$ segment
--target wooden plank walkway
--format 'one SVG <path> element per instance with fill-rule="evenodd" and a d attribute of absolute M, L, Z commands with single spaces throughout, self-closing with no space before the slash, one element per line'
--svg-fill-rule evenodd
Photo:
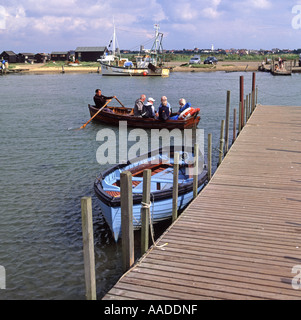
<path fill-rule="evenodd" d="M 292 268 L 297 265 L 301 265 L 301 107 L 261 106 L 259 105 L 220 166 L 211 181 L 198 197 L 160 239 L 158 245 L 168 243 L 164 250 L 153 248 L 109 291 L 103 300 L 114 299 L 179 299 L 183 300 L 224 299 L 301 299 L 301 290 L 292 289 L 292 278 L 297 275 L 292 273 Z"/>

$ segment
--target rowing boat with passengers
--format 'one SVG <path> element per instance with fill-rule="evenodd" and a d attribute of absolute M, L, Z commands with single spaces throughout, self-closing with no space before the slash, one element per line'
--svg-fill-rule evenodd
<path fill-rule="evenodd" d="M 133 109 L 125 107 L 116 107 L 108 106 L 99 112 L 99 109 L 92 105 L 88 105 L 91 117 L 95 117 L 92 119 L 106 124 L 118 126 L 120 121 L 127 121 L 127 126 L 132 127 L 147 129 L 160 129 L 165 128 L 170 130 L 175 129 L 181 129 L 179 130 L 187 129 L 196 128 L 200 120 L 199 109 L 196 110 L 191 117 L 181 120 L 176 120 L 170 119 L 163 121 L 153 118 L 146 118 L 138 117 L 133 115 Z M 175 116 L 176 114 L 175 112 L 170 116 Z"/>

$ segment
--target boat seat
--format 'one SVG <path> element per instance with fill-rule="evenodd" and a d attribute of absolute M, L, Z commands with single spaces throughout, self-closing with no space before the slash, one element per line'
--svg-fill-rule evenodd
<path fill-rule="evenodd" d="M 102 180 L 102 186 L 104 191 L 120 191 L 120 188 L 116 186 L 109 184 L 104 180 Z"/>

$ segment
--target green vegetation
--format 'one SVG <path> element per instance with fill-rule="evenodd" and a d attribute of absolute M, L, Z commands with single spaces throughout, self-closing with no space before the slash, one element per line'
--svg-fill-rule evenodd
<path fill-rule="evenodd" d="M 231 54 L 228 55 L 224 54 L 214 54 L 216 55 L 210 54 L 170 54 L 170 53 L 165 55 L 164 61 L 167 62 L 177 61 L 178 62 L 187 62 L 195 55 L 196 55 L 200 56 L 202 61 L 203 61 L 209 56 L 214 56 L 220 61 L 225 61 L 229 62 L 234 61 L 256 61 L 260 62 L 267 59 L 278 59 L 280 55 L 280 57 L 285 60 L 295 60 L 295 59 L 299 60 L 299 58 L 298 54 L 273 54 L 263 55 L 251 54 L 247 55 Z"/>

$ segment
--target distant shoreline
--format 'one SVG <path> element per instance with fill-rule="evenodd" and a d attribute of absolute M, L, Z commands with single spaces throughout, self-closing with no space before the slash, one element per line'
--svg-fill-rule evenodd
<path fill-rule="evenodd" d="M 216 65 L 201 65 L 194 67 L 193 65 L 187 66 L 180 66 L 184 63 L 172 62 L 166 63 L 166 66 L 170 68 L 172 72 L 214 72 L 218 71 L 231 72 L 254 71 L 257 71 L 259 66 L 260 66 L 260 62 L 248 61 L 241 62 L 233 61 L 221 61 Z M 37 74 L 52 73 L 97 73 L 101 74 L 101 68 L 97 67 L 81 66 L 53 66 L 49 67 L 42 64 L 35 64 L 31 65 L 27 64 L 21 64 L 23 65 L 18 65 L 14 68 L 9 70 L 10 73 L 33 73 Z"/>

